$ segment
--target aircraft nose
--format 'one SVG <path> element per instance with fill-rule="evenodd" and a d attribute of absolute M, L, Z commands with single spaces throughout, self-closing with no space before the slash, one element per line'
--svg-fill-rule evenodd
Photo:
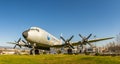
<path fill-rule="evenodd" d="M 22 33 L 22 34 L 24 38 L 27 38 L 28 36 L 28 31 L 30 30 L 27 30 Z"/>

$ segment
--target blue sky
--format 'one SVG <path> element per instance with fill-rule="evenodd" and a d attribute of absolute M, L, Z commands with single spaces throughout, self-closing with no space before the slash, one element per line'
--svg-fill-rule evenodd
<path fill-rule="evenodd" d="M 99 38 L 104 37 L 116 36 L 120 31 L 120 0 L 0 0 L 0 30 L 1 28 L 0 35 L 0 45 L 8 45 L 6 46 L 10 45 L 5 43 L 7 42 L 16 40 L 20 37 L 22 37 L 22 35 L 21 33 L 25 30 L 33 26 L 37 26 L 42 28 L 44 29 L 58 38 L 62 32 L 65 38 L 69 38 L 72 34 L 73 35 L 75 36 L 72 41 L 76 41 L 80 40 L 79 36 L 78 35 L 79 33 L 84 35 L 86 36 L 90 34 L 91 33 Z M 98 45 L 103 45 L 106 41 L 101 42 L 103 43 L 98 43 Z M 93 38 L 92 36 L 91 38 Z"/>

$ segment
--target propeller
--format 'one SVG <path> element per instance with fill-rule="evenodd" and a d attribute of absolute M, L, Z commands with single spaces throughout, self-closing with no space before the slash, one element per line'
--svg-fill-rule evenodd
<path fill-rule="evenodd" d="M 74 36 L 72 36 L 68 39 L 66 40 L 61 36 L 59 37 L 65 42 L 65 46 L 66 46 L 70 47 L 74 49 L 75 48 L 71 45 L 73 44 L 70 44 L 70 42 Z"/>
<path fill-rule="evenodd" d="M 32 48 L 32 47 L 29 42 L 25 42 L 24 40 L 21 41 L 26 44 L 25 45 L 25 46 L 31 48 Z"/>
<path fill-rule="evenodd" d="M 21 45 L 19 45 L 19 43 L 21 40 L 21 38 L 18 38 L 20 39 L 16 42 L 15 40 L 15 46 L 13 47 L 15 50 L 16 46 L 19 46 L 21 49 Z"/>
<path fill-rule="evenodd" d="M 24 43 L 26 44 L 24 45 L 30 45 L 28 43 L 23 40 L 21 41 Z"/>
<path fill-rule="evenodd" d="M 81 43 L 80 41 L 80 45 L 83 49 L 83 44 L 87 45 L 85 44 L 87 44 L 91 46 L 92 47 L 93 47 L 88 41 L 88 39 L 93 35 L 91 34 L 87 37 L 83 37 L 80 33 L 79 35 L 82 39 Z"/>
<path fill-rule="evenodd" d="M 22 41 L 20 37 L 18 40 L 19 41 L 10 42 L 6 42 L 10 44 L 14 44 L 16 45 L 12 48 L 15 49 L 17 45 L 19 47 L 21 48 L 23 45 L 23 47 L 27 47 L 32 48 L 31 44 L 30 43 L 23 40 Z"/>

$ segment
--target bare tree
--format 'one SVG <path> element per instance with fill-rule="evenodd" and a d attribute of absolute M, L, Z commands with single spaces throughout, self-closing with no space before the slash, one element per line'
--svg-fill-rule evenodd
<path fill-rule="evenodd" d="M 111 42 L 108 44 L 106 46 L 109 52 L 118 53 L 120 53 L 120 33 L 117 35 L 116 36 L 115 41 Z"/>
<path fill-rule="evenodd" d="M 116 37 L 116 41 L 117 45 L 120 45 L 120 32 Z"/>

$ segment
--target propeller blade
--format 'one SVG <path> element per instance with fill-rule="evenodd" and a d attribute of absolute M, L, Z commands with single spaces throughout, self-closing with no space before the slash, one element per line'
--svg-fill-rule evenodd
<path fill-rule="evenodd" d="M 25 42 L 25 45 L 29 44 L 23 40 L 22 41 L 24 44 Z"/>
<path fill-rule="evenodd" d="M 6 42 L 9 44 L 15 44 L 17 43 L 11 42 Z"/>
<path fill-rule="evenodd" d="M 92 34 L 91 34 L 85 39 L 89 39 L 90 38 Z"/>
<path fill-rule="evenodd" d="M 60 37 L 65 43 L 66 40 L 61 36 Z"/>
<path fill-rule="evenodd" d="M 15 40 L 15 46 L 12 48 L 15 49 L 17 45 L 18 46 L 21 48 L 21 44 L 20 46 L 19 43 L 21 40 L 21 38 L 18 38 L 20 39 L 16 42 Z"/>
<path fill-rule="evenodd" d="M 68 42 L 72 40 L 71 39 L 75 36 L 72 35 L 68 41 Z"/>
<path fill-rule="evenodd" d="M 15 49 L 17 45 L 17 44 L 12 48 Z"/>
<path fill-rule="evenodd" d="M 74 49 L 76 49 L 71 45 L 70 43 L 70 47 Z"/>
<path fill-rule="evenodd" d="M 21 48 L 21 46 L 19 44 L 18 46 Z"/>
<path fill-rule="evenodd" d="M 24 42 L 26 47 L 32 48 L 30 43 L 29 42 L 25 42 L 23 39 L 22 42 Z"/>
<path fill-rule="evenodd" d="M 19 43 L 21 39 L 22 38 L 18 38 L 20 39 L 16 42 Z"/>
<path fill-rule="evenodd" d="M 79 35 L 83 40 L 84 38 L 80 33 Z"/>
<path fill-rule="evenodd" d="M 88 43 L 92 48 L 93 48 L 92 44 Z"/>
<path fill-rule="evenodd" d="M 74 49 L 74 48 L 70 43 L 71 39 L 75 36 L 72 35 L 69 39 L 65 40 L 61 35 L 60 38 L 65 42 L 65 46 L 66 46 L 70 47 Z"/>

